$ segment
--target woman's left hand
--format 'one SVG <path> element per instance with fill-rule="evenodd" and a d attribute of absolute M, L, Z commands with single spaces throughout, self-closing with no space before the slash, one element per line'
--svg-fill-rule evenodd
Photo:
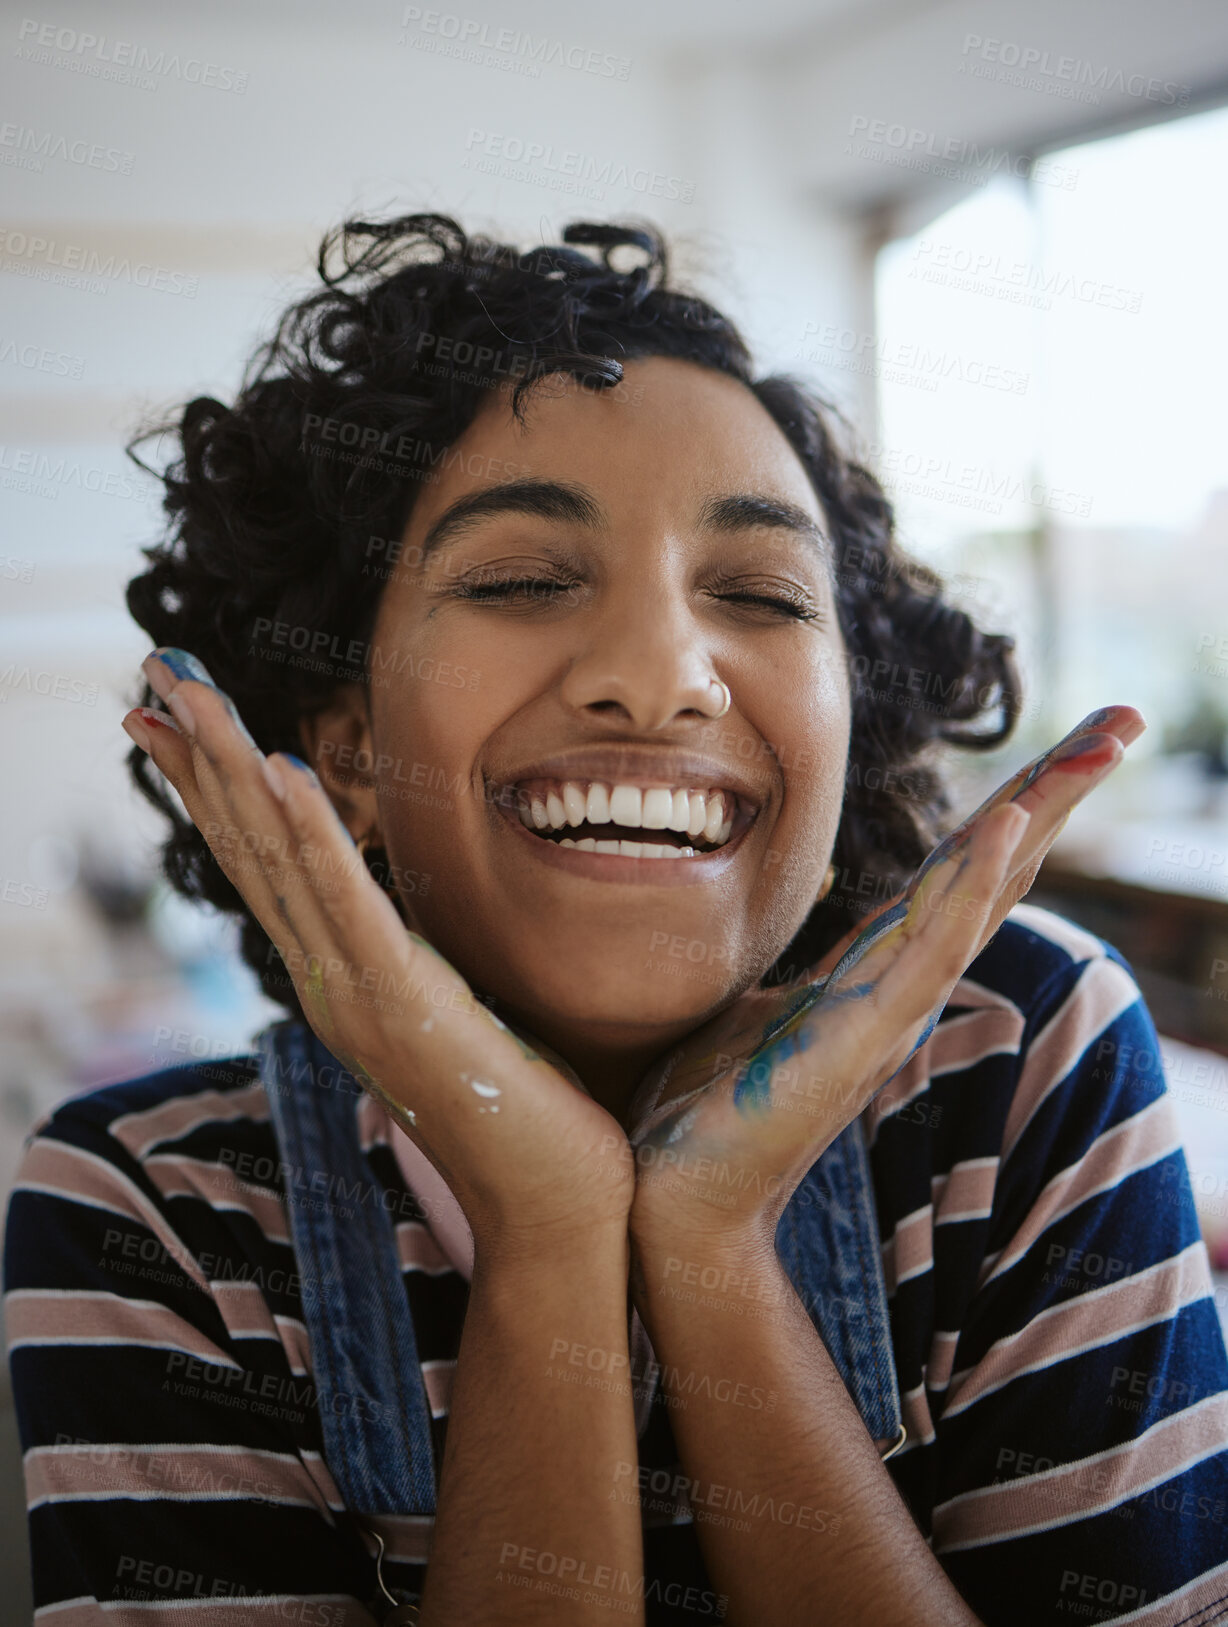
<path fill-rule="evenodd" d="M 772 990 L 753 989 L 694 1034 L 650 1073 L 633 1102 L 629 1133 L 638 1166 L 630 1230 L 640 1245 L 689 1236 L 698 1240 L 771 1243 L 780 1214 L 807 1170 L 927 1039 L 959 979 L 1031 886 L 1046 853 L 1075 805 L 1110 773 L 1146 725 L 1133 707 L 1113 706 L 1095 711 L 1056 745 L 1015 774 L 930 853 L 906 889 L 832 949 L 802 982 Z"/>

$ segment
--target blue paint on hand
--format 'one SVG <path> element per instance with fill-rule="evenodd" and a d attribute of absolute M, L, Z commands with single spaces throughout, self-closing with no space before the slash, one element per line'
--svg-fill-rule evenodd
<path fill-rule="evenodd" d="M 829 988 L 856 965 L 878 938 L 907 916 L 910 907 L 908 901 L 902 899 L 873 921 L 851 945 L 832 972 L 828 982 Z"/>
<path fill-rule="evenodd" d="M 746 1113 L 754 1111 L 766 1111 L 770 1104 L 770 1085 L 774 1063 L 772 1054 L 777 1048 L 773 1045 L 753 1060 L 748 1066 L 744 1075 L 735 1083 L 734 1102 L 739 1111 Z"/>

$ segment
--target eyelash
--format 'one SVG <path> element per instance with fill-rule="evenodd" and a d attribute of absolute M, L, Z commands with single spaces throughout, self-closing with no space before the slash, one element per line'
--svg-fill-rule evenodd
<path fill-rule="evenodd" d="M 574 582 L 557 583 L 543 578 L 520 578 L 506 581 L 461 584 L 452 590 L 455 597 L 478 602 L 489 601 L 529 589 L 551 588 L 558 592 L 580 585 Z M 812 622 L 819 619 L 818 612 L 807 608 L 800 602 L 773 596 L 748 593 L 731 593 L 718 596 L 728 601 L 748 603 L 768 608 L 797 621 Z"/>

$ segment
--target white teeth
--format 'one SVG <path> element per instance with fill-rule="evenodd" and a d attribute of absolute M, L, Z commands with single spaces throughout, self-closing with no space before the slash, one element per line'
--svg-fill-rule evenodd
<path fill-rule="evenodd" d="M 643 795 L 639 787 L 620 784 L 614 786 L 610 796 L 610 821 L 618 825 L 636 827 L 641 826 Z"/>
<path fill-rule="evenodd" d="M 657 829 L 664 829 L 668 827 L 672 815 L 673 793 L 665 788 L 652 788 L 643 792 L 641 822 L 642 828 Z"/>
<path fill-rule="evenodd" d="M 562 790 L 562 800 L 568 824 L 573 827 L 580 825 L 585 821 L 587 814 L 587 799 L 581 787 L 573 781 L 565 781 Z"/>
<path fill-rule="evenodd" d="M 518 803 L 518 816 L 528 830 L 557 832 L 586 823 L 671 831 L 721 846 L 730 839 L 735 811 L 734 797 L 728 792 L 652 787 L 647 789 L 627 784 L 608 785 L 567 780 L 540 788 L 525 788 Z M 691 849 L 666 845 L 667 856 L 690 853 Z M 638 854 L 654 848 L 654 843 L 635 844 Z M 617 851 L 608 844 L 584 850 Z M 560 845 L 582 845 L 568 839 Z"/>
<path fill-rule="evenodd" d="M 562 838 L 557 845 L 582 851 L 610 853 L 620 856 L 648 858 L 666 858 L 695 857 L 695 850 L 687 846 L 676 848 L 672 845 L 640 843 L 623 840 L 616 842 L 598 842 L 590 838 L 578 841 L 568 838 Z"/>
<path fill-rule="evenodd" d="M 724 821 L 725 814 L 724 807 L 724 799 L 722 793 L 717 792 L 707 800 L 707 811 L 703 832 L 704 840 L 711 842 L 716 841 L 718 833 Z"/>
<path fill-rule="evenodd" d="M 587 821 L 594 824 L 605 824 L 610 822 L 609 794 L 604 784 L 594 782 L 589 788 L 587 799 Z"/>

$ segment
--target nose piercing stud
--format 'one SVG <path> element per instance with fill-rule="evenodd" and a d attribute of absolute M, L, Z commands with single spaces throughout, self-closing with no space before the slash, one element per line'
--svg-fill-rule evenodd
<path fill-rule="evenodd" d="M 719 712 L 713 715 L 714 720 L 724 717 L 730 709 L 732 700 L 731 690 L 722 680 L 714 677 L 710 682 L 710 686 L 717 686 L 723 692 L 723 704 Z"/>

